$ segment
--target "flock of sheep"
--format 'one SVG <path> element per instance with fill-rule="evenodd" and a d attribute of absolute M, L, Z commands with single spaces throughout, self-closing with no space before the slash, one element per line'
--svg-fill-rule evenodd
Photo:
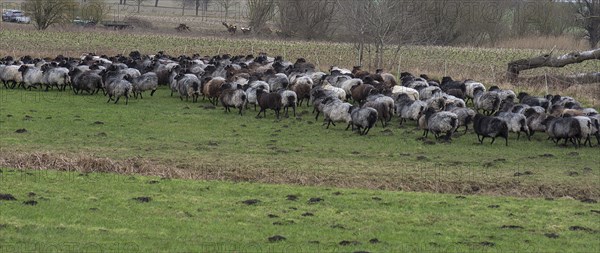
<path fill-rule="evenodd" d="M 365 136 L 378 121 L 385 128 L 396 114 L 402 124 L 407 120 L 416 121 L 426 138 L 430 132 L 438 139 L 451 140 L 452 135 L 463 126 L 466 134 L 471 124 L 480 144 L 487 137 L 494 142 L 497 137 L 504 138 L 507 146 L 509 132 L 517 133 L 519 139 L 522 131 L 528 139 L 536 132 L 546 132 L 550 139 L 557 143 L 561 141 L 592 146 L 593 137 L 600 146 L 600 114 L 592 108 L 585 108 L 572 97 L 553 95 L 538 97 L 523 93 L 516 94 L 512 91 L 493 86 L 488 89 L 482 83 L 471 80 L 456 81 L 449 77 L 436 80 L 425 75 L 415 76 L 409 73 L 401 73 L 399 83 L 395 76 L 380 69 L 371 74 L 357 66 L 351 70 L 332 66 L 328 73 L 319 71 L 302 57 L 291 63 L 281 57 L 270 57 L 265 54 L 243 56 L 219 55 L 211 57 L 198 55 L 173 57 L 160 52 L 155 55 L 143 55 L 135 51 L 126 56 L 120 55 L 112 57 L 86 54 L 79 58 L 57 57 L 53 59 L 37 59 L 27 56 L 16 59 L 10 56 L 2 58 L 0 64 L 0 76 L 5 88 L 56 88 L 63 91 L 70 87 L 75 94 L 86 93 L 93 95 L 102 90 L 110 101 L 118 102 L 124 96 L 127 104 L 131 96 L 142 98 L 144 91 L 150 91 L 151 97 L 161 83 L 169 85 L 172 97 L 176 93 L 180 98 L 196 102 L 200 96 L 217 106 L 219 102 L 228 113 L 233 107 L 241 116 L 249 105 L 260 108 L 257 117 L 267 117 L 266 110 L 273 110 L 278 119 L 283 112 L 287 118 L 290 108 L 295 117 L 296 107 L 306 102 L 306 106 L 313 106 L 316 120 L 322 113 L 328 128 L 336 123 L 343 123 Z"/>

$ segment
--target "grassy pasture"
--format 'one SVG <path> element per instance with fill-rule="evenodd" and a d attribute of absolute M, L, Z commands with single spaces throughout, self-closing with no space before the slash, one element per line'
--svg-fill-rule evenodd
<path fill-rule="evenodd" d="M 129 172 L 176 177 L 283 183 L 416 191 L 499 194 L 503 195 L 590 198 L 600 198 L 598 156 L 598 148 L 579 148 L 556 146 L 546 139 L 544 134 L 535 134 L 530 142 L 512 135 L 507 148 L 501 140 L 493 145 L 480 145 L 473 133 L 455 137 L 451 144 L 434 142 L 432 137 L 423 140 L 415 122 L 409 122 L 400 128 L 396 118 L 386 130 L 377 125 L 365 138 L 344 129 L 345 125 L 331 126 L 328 130 L 321 126 L 322 117 L 316 122 L 311 108 L 304 106 L 298 108 L 298 116 L 276 120 L 272 112 L 267 112 L 267 118 L 256 119 L 252 107 L 241 117 L 234 113 L 227 114 L 219 107 L 213 109 L 207 101 L 196 103 L 186 102 L 171 96 L 166 88 L 161 88 L 153 97 L 147 96 L 143 99 L 131 99 L 127 107 L 122 100 L 117 104 L 107 104 L 104 96 L 75 95 L 70 92 L 50 92 L 0 89 L 0 150 L 5 158 L 3 166 L 43 167 L 62 161 L 56 157 L 66 158 L 64 165 L 80 170 Z M 119 167 L 103 162 L 102 157 L 122 163 Z M 87 159 L 99 160 L 87 166 L 76 165 Z M 41 158 L 24 157 L 19 154 L 30 154 Z M 17 129 L 25 129 L 27 133 L 17 133 Z"/>
<path fill-rule="evenodd" d="M 597 252 L 600 247 L 597 240 L 600 229 L 598 222 L 600 205 L 564 199 L 548 200 L 501 197 L 469 196 L 313 187 L 306 187 L 208 181 L 197 181 L 111 174 L 2 169 L 0 193 L 12 195 L 16 200 L 0 200 L 0 250 L 11 252 L 214 252 L 351 252 L 359 251 L 380 252 L 526 252 Z M 285 240 L 270 242 L 269 237 L 282 236 Z"/>

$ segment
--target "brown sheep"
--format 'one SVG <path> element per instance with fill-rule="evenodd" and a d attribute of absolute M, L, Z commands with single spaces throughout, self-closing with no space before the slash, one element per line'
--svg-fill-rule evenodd
<path fill-rule="evenodd" d="M 225 78 L 217 77 L 215 78 L 206 78 L 204 83 L 202 87 L 203 98 L 207 97 L 212 104 L 216 105 L 221 94 L 222 90 L 221 86 L 222 87 L 226 82 Z"/>
<path fill-rule="evenodd" d="M 367 84 L 362 84 L 351 87 L 352 99 L 360 104 L 362 104 L 365 99 L 370 95 L 375 88 L 373 85 Z"/>

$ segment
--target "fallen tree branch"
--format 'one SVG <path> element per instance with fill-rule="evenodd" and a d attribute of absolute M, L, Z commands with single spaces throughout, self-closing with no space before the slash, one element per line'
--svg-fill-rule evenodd
<path fill-rule="evenodd" d="M 517 81 L 520 71 L 542 67 L 553 67 L 557 68 L 576 63 L 580 63 L 587 60 L 600 59 L 600 48 L 596 49 L 582 52 L 573 52 L 563 55 L 556 57 L 552 57 L 552 53 L 546 54 L 539 56 L 527 59 L 522 59 L 518 60 L 508 63 L 508 67 L 507 71 L 508 79 L 512 82 Z"/>

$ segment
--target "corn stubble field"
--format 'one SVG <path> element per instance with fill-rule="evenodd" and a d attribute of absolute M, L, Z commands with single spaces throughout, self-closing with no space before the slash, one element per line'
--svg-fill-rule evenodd
<path fill-rule="evenodd" d="M 249 109 L 241 116 L 210 106 L 207 100 L 192 104 L 170 96 L 168 88 L 162 86 L 154 96 L 130 100 L 128 105 L 107 103 L 102 95 L 75 95 L 71 92 L 0 89 L 0 251 L 124 251 L 281 252 L 389 252 L 393 251 L 478 252 L 520 251 L 563 252 L 594 252 L 599 250 L 600 186 L 599 149 L 556 146 L 538 132 L 530 141 L 510 135 L 508 148 L 500 143 L 479 145 L 473 132 L 455 135 L 451 144 L 423 138 L 414 121 L 399 127 L 397 118 L 384 130 L 379 124 L 366 136 L 360 136 L 339 125 L 325 129 L 305 105 L 298 108 L 298 116 L 276 120 L 271 111 L 266 118 L 256 119 L 254 109 Z M 199 53 L 203 55 L 266 53 L 292 60 L 302 56 L 325 71 L 332 65 L 351 67 L 356 60 L 351 45 L 330 43 L 199 38 L 187 35 L 158 34 L 130 31 L 32 31 L 25 29 L 0 30 L 0 55 L 45 57 L 58 55 L 78 56 L 85 52 L 111 55 L 138 50 L 146 55 L 163 50 L 172 55 Z M 406 71 L 437 76 L 450 75 L 458 79 L 473 78 L 486 84 L 543 94 L 546 88 L 541 84 L 510 86 L 500 81 L 507 62 L 536 55 L 539 50 L 405 46 L 397 58 L 388 58 L 390 72 Z M 587 87 L 579 86 L 564 90 L 560 87 L 549 87 L 549 92 L 576 95 L 587 105 L 598 107 L 597 97 L 585 96 Z M 567 68 L 533 71 L 527 74 L 584 72 L 597 70 L 597 63 L 591 62 Z"/>

